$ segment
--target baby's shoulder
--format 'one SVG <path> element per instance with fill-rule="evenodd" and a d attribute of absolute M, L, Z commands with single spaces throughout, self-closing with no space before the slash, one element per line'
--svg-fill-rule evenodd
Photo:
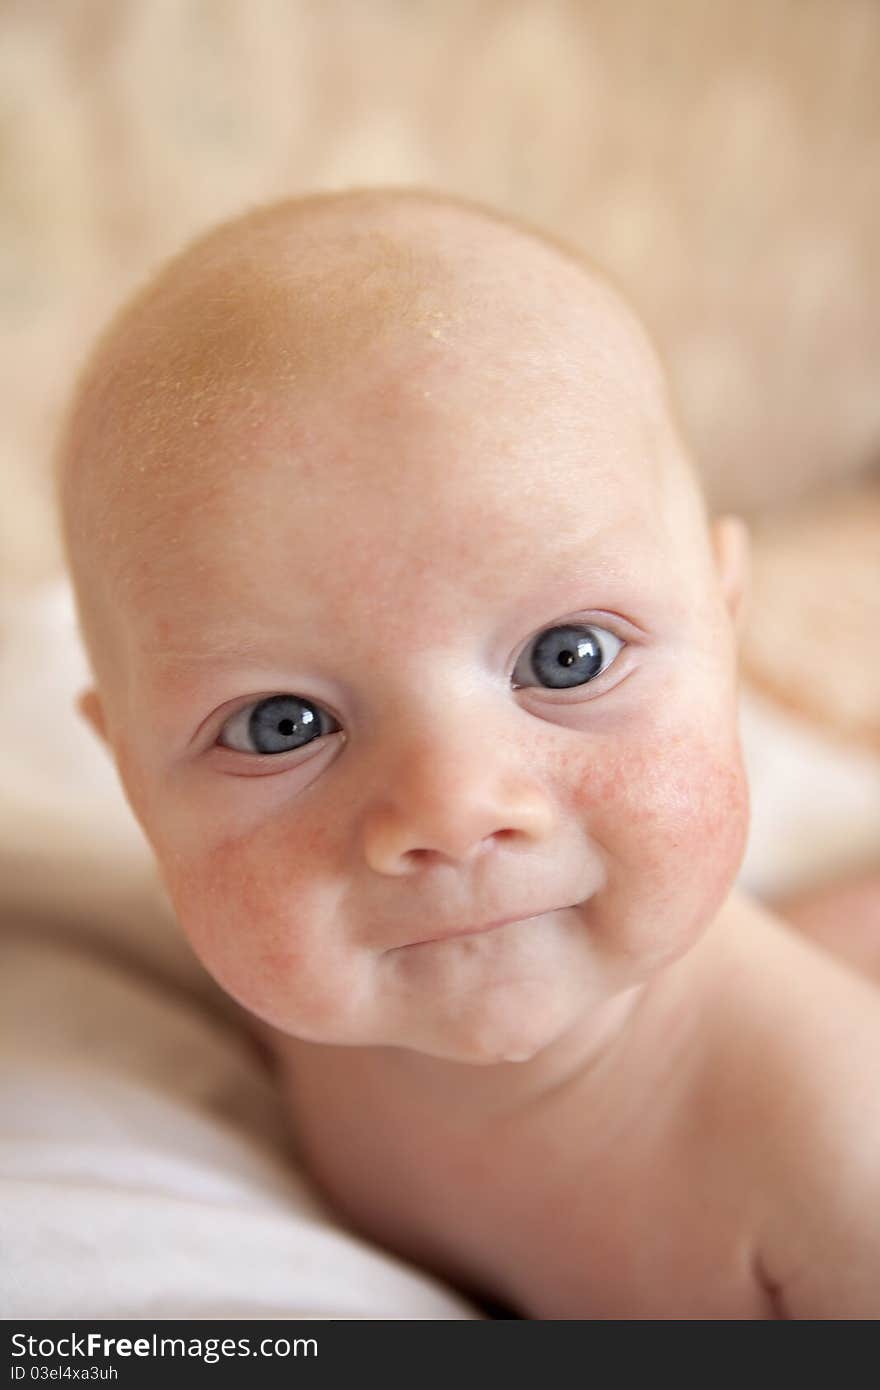
<path fill-rule="evenodd" d="M 703 1060 L 696 1090 L 697 1098 L 709 1093 L 741 1115 L 746 1107 L 773 1129 L 818 1124 L 827 1115 L 840 1125 L 850 1109 L 863 1114 L 868 1092 L 880 1095 L 880 992 L 875 983 L 750 900 L 739 896 L 731 905 L 706 947 L 694 973 L 700 1019 L 699 1036 Z"/>
<path fill-rule="evenodd" d="M 734 1081 L 748 1074 L 751 1082 L 763 1077 L 760 1094 L 779 1086 L 816 1098 L 828 1096 L 827 1081 L 836 1081 L 835 1092 L 859 1086 L 860 1075 L 877 1075 L 877 1049 L 853 1049 L 880 1036 L 880 990 L 874 982 L 749 899 L 737 894 L 711 940 L 700 973 L 704 1038 L 711 1063 Z"/>
<path fill-rule="evenodd" d="M 745 1183 L 756 1256 L 768 1284 L 779 1290 L 780 1306 L 793 1316 L 879 1316 L 880 1305 L 880 991 L 873 982 L 755 906 L 740 901 L 730 917 L 707 976 L 705 1066 L 694 1107 L 712 1111 L 714 1143 L 730 1152 Z"/>

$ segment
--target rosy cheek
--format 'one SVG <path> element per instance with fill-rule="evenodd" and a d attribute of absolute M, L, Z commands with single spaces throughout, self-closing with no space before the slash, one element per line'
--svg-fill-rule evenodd
<path fill-rule="evenodd" d="M 218 982 L 246 1007 L 260 1014 L 270 1014 L 279 995 L 290 992 L 290 983 L 307 975 L 310 903 L 307 875 L 297 875 L 294 865 L 300 855 L 273 851 L 267 835 L 229 840 L 193 856 L 185 863 L 164 864 L 167 885 L 184 932 L 198 956 Z"/>
<path fill-rule="evenodd" d="M 685 924 L 709 917 L 725 897 L 736 874 L 744 848 L 748 815 L 748 794 L 742 762 L 735 742 L 720 747 L 691 737 L 666 737 L 651 744 L 629 748 L 601 768 L 593 767 L 579 776 L 572 795 L 582 825 L 608 857 L 610 886 L 618 902 L 625 896 L 631 901 L 673 913 Z"/>

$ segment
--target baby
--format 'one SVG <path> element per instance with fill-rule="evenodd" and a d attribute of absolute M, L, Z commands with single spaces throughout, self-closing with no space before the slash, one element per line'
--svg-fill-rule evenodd
<path fill-rule="evenodd" d="M 571 252 L 481 209 L 426 195 L 375 191 L 290 201 L 223 226 L 178 257 L 112 324 L 85 371 L 61 445 L 60 483 L 67 543 L 95 684 L 82 709 L 109 745 L 187 937 L 210 972 L 265 1030 L 316 1179 L 359 1231 L 466 1288 L 535 1318 L 880 1317 L 880 1001 L 875 984 L 732 890 L 747 831 L 747 792 L 737 735 L 735 630 L 746 565 L 743 527 L 729 517 L 709 524 L 653 348 L 615 291 Z"/>

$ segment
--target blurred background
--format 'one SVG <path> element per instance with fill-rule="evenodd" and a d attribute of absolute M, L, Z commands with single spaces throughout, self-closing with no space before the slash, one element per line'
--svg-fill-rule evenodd
<path fill-rule="evenodd" d="M 50 459 L 59 417 L 80 360 L 108 313 L 162 259 L 208 223 L 281 195 L 371 183 L 424 185 L 473 197 L 520 216 L 580 246 L 623 282 L 666 357 L 713 508 L 740 510 L 755 526 L 755 580 L 743 651 L 749 679 L 779 704 L 857 747 L 880 749 L 880 388 L 880 4 L 875 0 L 140 0 L 0 0 L 0 486 L 0 593 L 19 593 L 59 572 L 60 560 L 52 511 Z"/>

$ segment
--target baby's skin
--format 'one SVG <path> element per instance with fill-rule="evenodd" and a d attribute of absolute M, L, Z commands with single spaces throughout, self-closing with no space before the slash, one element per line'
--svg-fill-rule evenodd
<path fill-rule="evenodd" d="M 743 526 L 728 517 L 709 523 L 652 345 L 616 291 L 568 251 L 478 209 L 421 195 L 377 192 L 308 199 L 262 210 L 220 229 L 177 258 L 110 327 L 84 374 L 59 451 L 66 541 L 96 683 L 82 709 L 111 748 L 186 935 L 207 968 L 270 1038 L 304 1151 L 329 1197 L 361 1232 L 471 1290 L 535 1318 L 880 1317 L 880 996 L 870 980 L 733 890 L 747 828 L 747 792 L 736 727 L 736 627 L 747 565 Z"/>

